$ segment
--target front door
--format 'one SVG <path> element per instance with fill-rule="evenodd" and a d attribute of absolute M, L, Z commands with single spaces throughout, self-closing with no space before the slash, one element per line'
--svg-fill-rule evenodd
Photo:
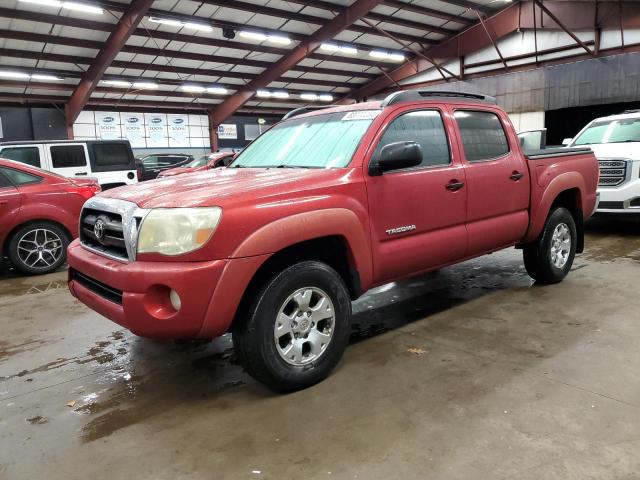
<path fill-rule="evenodd" d="M 21 195 L 19 191 L 9 180 L 4 174 L 0 167 L 0 226 L 9 226 L 14 224 L 14 219 L 21 207 Z M 5 231 L 4 234 L 9 233 Z"/>
<path fill-rule="evenodd" d="M 450 141 L 452 137 L 451 127 L 446 127 L 443 112 L 437 109 L 417 109 L 401 112 L 387 126 L 371 158 L 379 154 L 381 148 L 387 144 L 402 141 L 416 141 L 422 146 L 423 162 L 417 167 L 387 172 L 379 176 L 367 176 L 367 191 L 369 203 L 372 235 L 374 274 L 374 282 L 379 284 L 392 279 L 421 272 L 462 258 L 466 253 L 467 236 L 465 224 L 466 206 L 465 172 Z"/>

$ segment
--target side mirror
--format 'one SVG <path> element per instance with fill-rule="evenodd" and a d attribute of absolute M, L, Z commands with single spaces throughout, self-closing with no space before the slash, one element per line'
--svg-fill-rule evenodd
<path fill-rule="evenodd" d="M 417 142 L 409 141 L 402 141 L 389 144 L 383 147 L 377 159 L 372 160 L 369 166 L 369 174 L 372 176 L 378 176 L 387 171 L 413 167 L 420 165 L 423 159 L 423 154 L 421 146 Z"/>
<path fill-rule="evenodd" d="M 564 139 L 563 138 L 562 144 L 563 146 L 567 146 L 572 142 L 573 138 L 569 137 Z"/>

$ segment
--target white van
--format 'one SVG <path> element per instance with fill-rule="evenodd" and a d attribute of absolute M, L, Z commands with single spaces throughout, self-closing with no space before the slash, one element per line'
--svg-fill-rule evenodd
<path fill-rule="evenodd" d="M 137 183 L 139 178 L 130 144 L 128 140 L 62 141 L 40 141 L 10 142 L 0 143 L 0 157 L 24 163 L 68 177 L 93 177 L 97 179 L 103 190 L 129 184 Z"/>

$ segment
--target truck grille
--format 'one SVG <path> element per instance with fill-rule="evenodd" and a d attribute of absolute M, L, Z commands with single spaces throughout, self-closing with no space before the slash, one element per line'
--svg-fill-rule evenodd
<path fill-rule="evenodd" d="M 599 186 L 606 187 L 614 187 L 623 184 L 627 178 L 627 161 L 619 159 L 603 159 L 599 161 L 600 177 Z"/>
<path fill-rule="evenodd" d="M 88 208 L 84 208 L 81 215 L 80 224 L 80 237 L 81 243 L 90 248 L 101 253 L 124 260 L 128 260 L 128 256 L 124 236 L 124 231 L 122 218 L 121 214 Z"/>

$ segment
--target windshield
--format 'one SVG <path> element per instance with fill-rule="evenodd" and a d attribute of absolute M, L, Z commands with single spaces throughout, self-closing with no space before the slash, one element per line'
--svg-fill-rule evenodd
<path fill-rule="evenodd" d="M 204 166 L 206 165 L 209 159 L 210 158 L 206 155 L 187 163 L 186 167 L 191 168 L 195 168 L 199 167 Z"/>
<path fill-rule="evenodd" d="M 640 142 L 640 118 L 630 118 L 628 119 L 623 119 L 599 121 L 593 123 L 577 137 L 573 144 L 574 146 L 582 145 L 633 142 Z"/>
<path fill-rule="evenodd" d="M 259 137 L 244 150 L 230 166 L 236 168 L 248 167 L 259 168 L 275 167 L 284 168 L 340 168 L 348 165 L 361 139 L 373 120 L 380 110 L 339 112 L 289 120 L 276 125 Z"/>

